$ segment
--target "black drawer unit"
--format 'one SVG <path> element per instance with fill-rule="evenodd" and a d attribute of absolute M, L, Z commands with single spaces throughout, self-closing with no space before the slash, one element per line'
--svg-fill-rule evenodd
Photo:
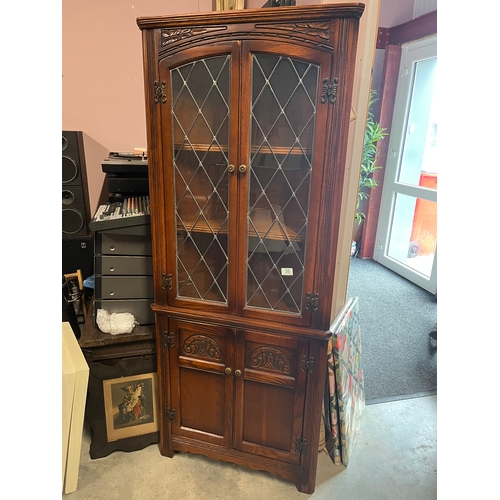
<path fill-rule="evenodd" d="M 152 276 L 99 276 L 95 275 L 95 294 L 103 299 L 132 299 L 153 298 L 154 293 Z"/>
<path fill-rule="evenodd" d="M 101 255 L 100 258 L 96 263 L 95 273 L 99 275 L 120 276 L 120 275 L 127 276 L 152 276 L 152 256 L 145 256 Z"/>
<path fill-rule="evenodd" d="M 150 223 L 143 225 L 118 228 L 101 231 L 96 231 L 95 242 L 95 255 L 123 255 L 128 256 L 132 255 L 141 256 L 152 256 L 151 234 Z"/>
<path fill-rule="evenodd" d="M 94 266 L 95 270 L 94 291 L 94 326 L 97 327 L 96 317 L 98 309 L 103 309 L 110 313 L 131 313 L 140 325 L 154 325 L 155 317 L 151 307 L 154 296 L 150 223 L 142 225 L 119 227 L 95 232 L 95 245 Z"/>

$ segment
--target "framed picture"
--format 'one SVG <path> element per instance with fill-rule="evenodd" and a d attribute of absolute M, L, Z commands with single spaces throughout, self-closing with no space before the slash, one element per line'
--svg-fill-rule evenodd
<path fill-rule="evenodd" d="M 103 380 L 103 389 L 106 427 L 108 442 L 115 441 L 158 431 L 158 425 L 156 401 L 157 389 L 157 376 L 155 372 L 146 374 Z"/>
<path fill-rule="evenodd" d="M 216 11 L 231 10 L 240 10 L 244 9 L 244 0 L 216 0 Z"/>
<path fill-rule="evenodd" d="M 129 452 L 139 450 L 151 444 L 159 442 L 158 397 L 156 355 L 145 355 L 111 359 L 89 360 L 90 373 L 86 409 L 86 420 L 89 425 L 91 433 L 90 454 L 91 459 L 102 458 L 117 450 Z M 132 394 L 140 395 L 140 403 L 124 405 L 122 418 L 117 417 L 126 392 L 123 388 L 140 384 L 145 384 L 141 389 L 140 394 L 132 389 Z M 131 353 L 135 348 L 125 345 L 115 346 L 121 351 Z M 131 401 L 132 397 L 127 396 L 125 400 Z M 132 411 L 133 419 L 128 410 Z"/>

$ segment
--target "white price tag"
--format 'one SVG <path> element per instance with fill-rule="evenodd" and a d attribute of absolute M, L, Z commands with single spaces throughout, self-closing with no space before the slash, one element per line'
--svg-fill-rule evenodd
<path fill-rule="evenodd" d="M 293 268 L 281 268 L 281 274 L 284 276 L 293 276 Z"/>

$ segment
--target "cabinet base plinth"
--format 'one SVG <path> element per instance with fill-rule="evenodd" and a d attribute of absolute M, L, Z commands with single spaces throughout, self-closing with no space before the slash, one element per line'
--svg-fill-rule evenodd
<path fill-rule="evenodd" d="M 303 493 L 312 494 L 315 489 L 315 473 L 311 481 L 304 481 L 305 470 L 298 464 L 288 464 L 264 457 L 258 458 L 253 455 L 244 452 L 211 446 L 212 445 L 203 446 L 203 443 L 192 443 L 189 439 L 173 437 L 172 443 L 172 447 L 175 452 L 190 453 L 197 455 L 201 455 L 212 460 L 220 461 L 230 463 L 253 470 L 271 474 L 282 478 L 294 484 L 299 492 Z M 160 453 L 166 457 L 171 458 L 176 456 L 163 453 L 160 446 Z"/>

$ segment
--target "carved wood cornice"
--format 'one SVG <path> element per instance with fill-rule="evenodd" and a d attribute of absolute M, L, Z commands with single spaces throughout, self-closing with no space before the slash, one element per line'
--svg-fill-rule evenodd
<path fill-rule="evenodd" d="M 330 23 L 322 22 L 313 22 L 309 23 L 301 22 L 299 23 L 275 24 L 269 25 L 264 23 L 255 25 L 255 29 L 263 29 L 271 28 L 274 30 L 281 30 L 316 37 L 325 40 L 330 40 Z"/>
<path fill-rule="evenodd" d="M 191 38 L 194 36 L 202 35 L 208 33 L 216 31 L 220 31 L 225 29 L 225 27 L 222 26 L 218 27 L 213 27 L 209 28 L 205 27 L 193 27 L 170 29 L 161 29 L 161 43 L 162 47 L 167 46 L 175 42 L 177 42 L 187 38 Z"/>
<path fill-rule="evenodd" d="M 140 17 L 135 20 L 140 30 L 144 29 L 176 27 L 209 26 L 240 23 L 261 23 L 279 16 L 281 22 L 295 22 L 299 16 L 303 23 L 311 23 L 324 16 L 332 15 L 336 17 L 361 17 L 364 10 L 364 3 L 348 3 L 336 5 L 310 5 L 306 10 L 299 6 L 292 6 L 277 8 L 267 8 L 249 9 L 189 14 L 149 17 Z"/>

